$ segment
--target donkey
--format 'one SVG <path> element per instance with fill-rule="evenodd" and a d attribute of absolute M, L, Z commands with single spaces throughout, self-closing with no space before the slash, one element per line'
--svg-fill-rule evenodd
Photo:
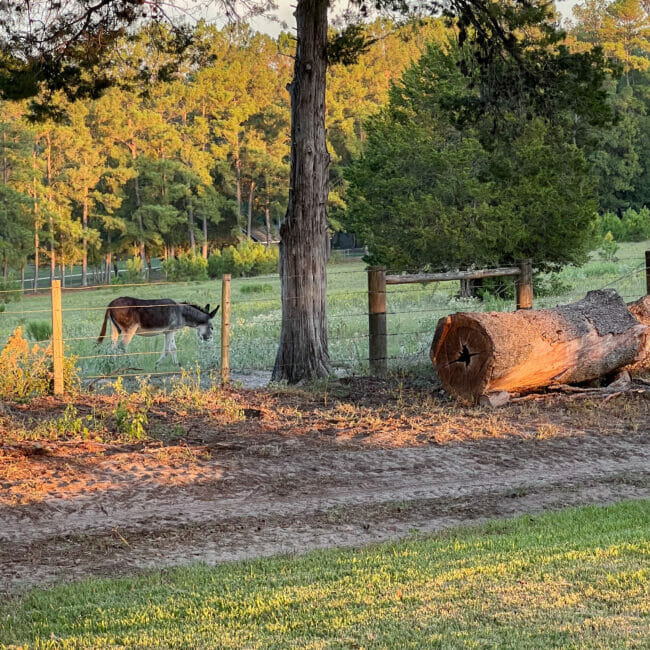
<path fill-rule="evenodd" d="M 212 336 L 212 319 L 218 311 L 219 305 L 211 311 L 209 303 L 203 308 L 187 303 L 178 303 L 170 299 L 162 299 L 146 300 L 129 297 L 119 297 L 110 302 L 106 311 L 101 331 L 97 343 L 101 345 L 106 333 L 107 322 L 110 318 L 112 347 L 115 352 L 121 335 L 125 353 L 134 335 L 153 336 L 164 333 L 164 347 L 161 355 L 156 362 L 156 366 L 170 353 L 174 364 L 178 365 L 175 340 L 175 332 L 187 326 L 196 329 L 198 338 L 208 342 Z"/>

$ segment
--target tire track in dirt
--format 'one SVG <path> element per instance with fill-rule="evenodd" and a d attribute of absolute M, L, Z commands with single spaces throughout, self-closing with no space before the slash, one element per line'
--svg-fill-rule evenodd
<path fill-rule="evenodd" d="M 8 579 L 5 589 L 91 575 L 111 575 L 125 571 L 202 561 L 213 563 L 283 553 L 304 552 L 313 548 L 357 545 L 402 537 L 414 529 L 429 532 L 460 523 L 572 505 L 650 497 L 650 435 L 640 433 L 621 435 L 589 435 L 545 440 L 512 438 L 426 447 L 371 450 L 343 450 L 332 446 L 317 450 L 290 444 L 276 446 L 273 457 L 245 452 L 216 454 L 212 466 L 216 480 L 179 487 L 134 486 L 130 491 L 97 492 L 72 500 L 52 499 L 41 504 L 0 508 L 0 570 Z"/>

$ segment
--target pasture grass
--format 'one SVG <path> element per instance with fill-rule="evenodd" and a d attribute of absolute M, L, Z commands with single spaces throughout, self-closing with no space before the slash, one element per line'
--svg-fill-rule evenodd
<path fill-rule="evenodd" d="M 484 524 L 357 550 L 313 552 L 305 556 L 275 558 L 209 567 L 201 565 L 117 579 L 93 580 L 26 593 L 0 605 L 0 647 L 43 648 L 243 648 L 426 648 L 646 648 L 650 629 L 650 500 L 600 507 L 589 507 Z"/>
<path fill-rule="evenodd" d="M 128 295 L 143 298 L 165 297 L 201 304 L 220 302 L 221 281 L 211 280 L 202 282 L 179 282 L 168 284 L 146 284 L 130 287 L 118 286 L 85 290 L 71 289 L 63 293 L 63 315 L 65 344 L 70 353 L 78 356 L 82 376 L 88 377 L 119 372 L 130 374 L 179 371 L 168 358 L 156 368 L 155 362 L 162 350 L 162 337 L 135 337 L 126 355 L 113 358 L 109 351 L 110 335 L 99 348 L 95 342 L 101 327 L 106 306 L 114 297 Z M 483 299 L 460 299 L 458 281 L 423 285 L 392 285 L 387 288 L 388 365 L 394 370 L 428 362 L 428 352 L 438 319 L 457 311 L 513 310 L 514 299 L 506 296 L 513 288 L 504 285 L 505 293 Z M 280 283 L 277 275 L 232 279 L 231 350 L 231 370 L 242 373 L 272 369 L 280 335 L 281 317 Z M 367 276 L 363 261 L 354 259 L 328 267 L 328 333 L 330 356 L 334 367 L 349 372 L 364 374 L 368 368 Z M 554 295 L 536 296 L 535 307 L 550 307 L 580 299 L 589 290 L 612 285 L 628 302 L 645 294 L 644 253 L 650 242 L 621 244 L 616 261 L 603 261 L 596 252 L 583 267 L 567 267 L 543 283 L 558 289 Z M 20 302 L 7 303 L 5 313 L 0 313 L 0 348 L 18 325 L 44 332 L 42 322 L 50 319 L 50 296 L 45 292 L 35 296 L 27 292 Z M 217 325 L 213 342 L 209 344 L 200 343 L 194 333 L 187 329 L 176 335 L 180 365 L 187 370 L 199 367 L 205 371 L 218 368 L 220 361 L 220 331 Z"/>

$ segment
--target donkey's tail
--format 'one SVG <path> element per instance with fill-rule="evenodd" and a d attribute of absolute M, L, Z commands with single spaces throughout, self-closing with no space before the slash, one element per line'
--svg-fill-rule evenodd
<path fill-rule="evenodd" d="M 102 343 L 102 342 L 105 337 L 107 326 L 107 322 L 109 317 L 109 313 L 110 309 L 107 309 L 105 315 L 103 323 L 99 337 L 97 341 L 98 345 Z"/>

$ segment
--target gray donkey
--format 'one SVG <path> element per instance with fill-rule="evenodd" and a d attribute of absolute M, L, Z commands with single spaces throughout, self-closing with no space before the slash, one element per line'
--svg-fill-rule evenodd
<path fill-rule="evenodd" d="M 164 349 L 156 364 L 157 366 L 169 353 L 175 365 L 178 365 L 175 340 L 175 332 L 187 326 L 196 329 L 198 337 L 206 341 L 211 340 L 213 327 L 211 321 L 219 309 L 219 305 L 211 312 L 209 303 L 203 308 L 187 303 L 178 303 L 170 299 L 160 299 L 146 300 L 129 297 L 119 297 L 110 302 L 106 311 L 101 331 L 97 343 L 101 344 L 105 336 L 107 323 L 110 318 L 112 347 L 115 352 L 121 335 L 125 352 L 134 335 L 153 336 L 164 333 Z"/>

